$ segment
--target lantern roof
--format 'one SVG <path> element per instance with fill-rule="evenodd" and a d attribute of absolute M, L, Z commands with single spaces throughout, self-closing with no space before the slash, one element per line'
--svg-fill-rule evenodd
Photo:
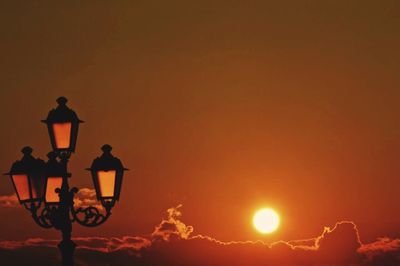
<path fill-rule="evenodd" d="M 6 174 L 8 175 L 17 174 L 32 174 L 34 175 L 42 172 L 43 170 L 44 165 L 44 161 L 38 158 L 37 159 L 32 156 L 33 149 L 31 147 L 27 146 L 20 151 L 24 154 L 20 161 L 15 161 L 12 165 L 10 172 Z"/>
<path fill-rule="evenodd" d="M 79 119 L 75 111 L 74 111 L 67 106 L 68 99 L 65 97 L 59 97 L 57 100 L 58 106 L 54 109 L 51 110 L 48 115 L 46 120 L 42 120 L 42 122 L 47 123 L 51 123 L 58 122 L 62 123 L 63 122 L 71 122 L 82 123 L 83 121 Z"/>
<path fill-rule="evenodd" d="M 90 168 L 86 170 L 106 170 L 104 171 L 113 170 L 127 170 L 129 169 L 123 167 L 121 160 L 111 154 L 112 148 L 110 145 L 106 144 L 101 147 L 103 154 L 95 159 L 94 158 L 93 162 Z"/>

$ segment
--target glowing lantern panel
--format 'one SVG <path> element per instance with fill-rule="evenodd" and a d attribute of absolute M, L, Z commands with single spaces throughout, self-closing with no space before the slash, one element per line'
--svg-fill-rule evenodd
<path fill-rule="evenodd" d="M 69 149 L 71 145 L 71 134 L 72 124 L 70 123 L 56 123 L 52 125 L 54 134 L 56 148 L 59 149 Z"/>
<path fill-rule="evenodd" d="M 109 197 L 114 197 L 115 185 L 116 172 L 115 170 L 111 170 L 109 171 L 99 171 L 97 172 L 98 176 L 98 180 L 99 184 L 100 192 L 102 198 Z"/>
<path fill-rule="evenodd" d="M 48 203 L 58 203 L 59 201 L 59 195 L 54 191 L 58 188 L 61 188 L 62 184 L 62 177 L 48 177 L 47 180 L 47 186 L 46 190 L 45 201 Z"/>
<path fill-rule="evenodd" d="M 12 175 L 13 180 L 16 190 L 17 193 L 19 197 L 20 201 L 23 201 L 31 199 L 30 195 L 29 186 L 29 182 L 28 177 L 29 176 L 20 174 L 21 175 Z M 35 196 L 32 198 L 36 198 L 36 194 Z"/>

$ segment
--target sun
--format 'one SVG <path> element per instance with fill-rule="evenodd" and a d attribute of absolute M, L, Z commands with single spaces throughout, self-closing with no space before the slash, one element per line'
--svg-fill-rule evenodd
<path fill-rule="evenodd" d="M 254 214 L 253 219 L 253 224 L 256 230 L 263 234 L 268 234 L 274 232 L 279 227 L 280 221 L 279 214 L 278 216 L 277 212 L 270 208 L 264 208 L 259 210 Z"/>

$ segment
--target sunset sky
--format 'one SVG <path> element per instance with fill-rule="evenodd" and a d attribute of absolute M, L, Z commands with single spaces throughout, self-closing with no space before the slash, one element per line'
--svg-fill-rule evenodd
<path fill-rule="evenodd" d="M 209 236 L 223 242 L 260 240 L 269 243 L 319 237 L 326 226 L 333 228 L 338 221 L 350 221 L 355 224 L 362 243 L 371 243 L 382 237 L 397 241 L 400 236 L 399 194 L 400 184 L 400 1 L 288 1 L 119 1 L 84 1 L 69 3 L 11 1 L 0 3 L 0 120 L 3 124 L 0 141 L 0 170 L 6 174 L 14 161 L 21 158 L 20 148 L 28 145 L 34 148 L 34 155 L 44 159 L 51 149 L 46 127 L 39 121 L 45 118 L 59 96 L 68 97 L 68 103 L 85 123 L 81 125 L 76 150 L 70 161 L 71 184 L 83 188 L 93 188 L 90 174 L 85 170 L 101 152 L 100 148 L 105 142 L 113 146 L 113 151 L 130 171 L 126 173 L 120 198 L 110 219 L 102 226 L 88 229 L 74 224 L 73 237 L 100 237 L 149 236 L 166 216 L 166 210 L 182 204 L 180 220 L 193 229 L 193 235 Z M 39 228 L 24 207 L 1 206 L 0 211 L 0 241 L 23 240 L 33 238 L 60 239 L 59 231 Z M 252 219 L 254 212 L 262 207 L 271 207 L 279 213 L 282 222 L 275 233 L 263 235 L 254 230 Z M 9 177 L 0 178 L 0 196 L 11 196 L 14 192 Z"/>

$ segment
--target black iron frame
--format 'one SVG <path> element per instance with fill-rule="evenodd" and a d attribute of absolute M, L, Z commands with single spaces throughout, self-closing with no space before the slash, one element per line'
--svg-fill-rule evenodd
<path fill-rule="evenodd" d="M 34 221 L 43 228 L 54 228 L 61 231 L 62 235 L 62 240 L 58 246 L 61 252 L 63 266 L 69 266 L 73 265 L 73 256 L 76 244 L 71 240 L 72 224 L 74 221 L 83 226 L 90 227 L 94 227 L 103 224 L 111 215 L 112 204 L 104 204 L 102 210 L 93 206 L 82 207 L 74 208 L 74 195 L 78 192 L 78 188 L 74 187 L 70 188 L 69 186 L 68 179 L 71 175 L 67 171 L 67 166 L 71 152 L 60 152 L 58 158 L 65 168 L 65 174 L 64 174 L 61 188 L 55 190 L 60 199 L 59 203 L 54 204 L 45 204 L 43 201 L 39 202 L 23 202 L 24 207 L 31 212 Z"/>
<path fill-rule="evenodd" d="M 52 135 L 49 124 L 48 126 L 54 157 L 62 167 L 62 183 L 61 188 L 57 188 L 55 192 L 59 195 L 59 202 L 55 203 L 46 203 L 44 194 L 42 198 L 36 199 L 32 199 L 32 193 L 30 200 L 19 201 L 31 214 L 34 221 L 42 228 L 54 228 L 62 232 L 62 239 L 58 246 L 61 252 L 63 266 L 73 266 L 73 257 L 76 245 L 71 239 L 72 225 L 75 222 L 83 226 L 90 227 L 98 226 L 107 221 L 111 214 L 111 209 L 115 206 L 115 201 L 119 198 L 115 198 L 110 201 L 100 199 L 101 205 L 98 209 L 96 206 L 81 206 L 76 208 L 74 205 L 74 196 L 79 190 L 75 187 L 70 188 L 68 180 L 71 176 L 67 169 L 69 160 L 75 149 L 75 145 L 78 131 L 78 123 L 84 122 L 77 118 L 76 114 L 65 105 L 68 100 L 64 97 L 60 97 L 57 101 L 62 112 L 72 114 L 76 128 L 72 130 L 73 137 L 71 136 L 73 142 L 71 149 L 55 149 L 54 138 Z M 29 150 L 22 151 L 28 157 L 32 151 L 31 147 L 25 147 Z M 12 178 L 12 171 L 6 174 L 11 177 L 15 191 L 17 192 L 17 189 Z M 121 163 L 121 170 L 120 182 L 122 182 L 122 172 L 129 169 L 123 168 Z M 109 153 L 112 146 L 106 145 L 102 147 L 107 147 Z M 29 177 L 29 193 L 31 193 L 30 175 Z M 53 109 L 50 113 L 54 113 L 58 109 Z M 50 123 L 49 119 L 42 121 Z M 47 186 L 47 176 L 44 184 Z M 96 187 L 96 195 L 98 192 L 98 187 Z M 118 197 L 120 189 L 118 187 Z M 46 193 L 46 186 L 44 193 Z"/>

